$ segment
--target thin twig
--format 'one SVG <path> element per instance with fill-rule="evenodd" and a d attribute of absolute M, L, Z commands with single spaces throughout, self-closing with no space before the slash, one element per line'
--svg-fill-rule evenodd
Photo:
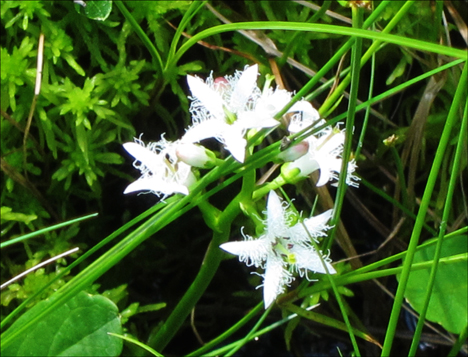
<path fill-rule="evenodd" d="M 200 345 L 204 346 L 206 344 L 202 339 L 195 325 L 195 309 L 196 308 L 192 309 L 190 316 L 190 324 L 193 332 Z"/>
<path fill-rule="evenodd" d="M 399 231 L 402 225 L 406 219 L 405 217 L 402 217 L 393 230 L 388 236 L 383 243 L 381 243 L 379 247 L 376 249 L 372 251 L 361 254 L 354 257 L 346 258 L 339 261 L 338 263 L 340 262 L 347 261 L 359 258 L 377 253 L 377 252 L 385 246 L 388 242 L 394 238 Z"/>
<path fill-rule="evenodd" d="M 34 94 L 26 126 L 24 131 L 23 144 L 23 168 L 26 179 L 28 179 L 27 166 L 27 140 L 32 122 L 33 115 L 35 110 L 37 99 L 39 95 L 41 87 L 42 75 L 43 57 L 44 39 L 44 35 L 42 32 L 39 37 L 38 50 L 37 60 L 36 79 Z"/>

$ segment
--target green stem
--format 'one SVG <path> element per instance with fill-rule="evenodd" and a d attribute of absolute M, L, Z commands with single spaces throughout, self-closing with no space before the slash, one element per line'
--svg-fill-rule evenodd
<path fill-rule="evenodd" d="M 248 335 L 248 340 L 250 341 L 255 339 L 278 328 L 279 327 L 297 317 L 298 315 L 294 313 L 290 315 L 283 319 L 271 324 L 265 328 L 251 335 Z M 241 342 L 244 343 L 245 337 L 241 341 L 237 341 L 221 347 L 216 350 L 210 351 L 210 356 L 219 356 L 235 347 L 235 346 Z"/>
<path fill-rule="evenodd" d="M 358 111 L 389 98 L 390 97 L 409 87 L 414 84 L 419 82 L 426 78 L 430 77 L 434 75 L 450 68 L 466 62 L 462 59 L 457 59 L 459 60 L 452 61 L 416 77 L 407 81 L 388 90 L 357 106 L 356 109 Z M 342 113 L 329 120 L 339 121 L 346 117 L 347 113 Z"/>
<path fill-rule="evenodd" d="M 167 71 L 171 66 L 177 64 L 172 61 L 176 51 L 177 44 L 184 30 L 189 22 L 193 17 L 208 1 L 206 0 L 201 2 L 197 1 L 192 2 L 189 8 L 184 15 L 178 26 L 176 31 L 172 39 L 170 47 L 167 58 L 166 67 Z"/>
<path fill-rule="evenodd" d="M 189 199 L 182 199 L 167 206 L 158 214 L 152 217 L 109 250 L 52 295 L 53 303 L 46 307 L 38 314 L 17 329 L 13 330 L 9 329 L 2 334 L 2 347 L 5 347 L 28 328 L 42 319 L 50 313 L 54 309 L 60 306 L 72 297 L 95 281 L 103 274 L 113 266 L 119 262 L 128 254 L 146 239 L 163 227 L 169 220 L 173 220 L 187 211 L 186 203 Z M 114 233 L 106 239 L 115 238 Z"/>
<path fill-rule="evenodd" d="M 448 357 L 455 357 L 459 355 L 459 352 L 465 343 L 468 336 L 468 326 L 467 324 L 460 334 L 456 342 L 453 346 L 448 355 Z"/>
<path fill-rule="evenodd" d="M 444 153 L 449 141 L 452 127 L 457 118 L 457 114 L 463 99 L 466 99 L 466 89 L 468 74 L 467 63 L 465 63 L 460 79 L 446 122 L 429 176 L 415 224 L 409 243 L 407 256 L 404 262 L 403 269 L 396 294 L 392 311 L 385 338 L 382 352 L 382 356 L 386 356 L 391 355 L 391 349 L 401 309 L 414 255 L 416 250 L 423 225 L 437 178 L 441 164 L 444 159 Z"/>
<path fill-rule="evenodd" d="M 351 37 L 332 57 L 303 87 L 296 94 L 292 99 L 291 103 L 290 103 L 277 114 L 277 118 L 281 117 L 294 103 L 296 101 L 307 95 L 314 86 L 326 75 L 333 67 L 346 53 L 352 46 L 354 44 L 355 38 Z M 375 22 L 391 1 L 382 1 L 379 5 L 366 20 L 364 23 L 363 28 L 367 28 Z"/>
<path fill-rule="evenodd" d="M 346 181 L 348 168 L 348 164 L 351 152 L 351 147 L 354 128 L 355 111 L 359 85 L 360 71 L 360 61 L 362 50 L 362 38 L 357 37 L 352 48 L 351 59 L 351 78 L 352 78 L 349 98 L 348 113 L 346 123 L 346 127 L 344 148 L 342 156 L 342 163 L 334 209 L 331 224 L 337 227 L 347 186 Z M 328 277 L 344 319 L 353 347 L 355 356 L 360 356 L 359 348 L 345 308 L 341 300 L 341 297 L 334 282 L 334 278 L 328 274 Z M 353 28 L 361 28 L 363 17 L 363 9 L 356 7 L 352 7 L 352 15 Z M 329 249 L 333 241 L 334 235 L 337 230 L 334 228 L 325 244 L 325 250 Z"/>
<path fill-rule="evenodd" d="M 367 105 L 364 119 L 355 154 L 356 161 L 358 161 L 361 150 L 363 146 L 364 139 L 366 134 L 371 110 L 371 105 Z M 375 67 L 376 69 L 375 60 L 375 55 L 373 53 L 371 63 L 371 71 L 369 87 L 368 100 L 369 101 L 372 99 L 374 83 L 375 81 Z"/>
<path fill-rule="evenodd" d="M 235 345 L 235 347 L 225 354 L 226 357 L 231 356 L 246 344 L 255 334 L 261 325 L 269 314 L 272 308 L 272 306 L 270 306 L 262 315 L 255 325 L 244 338 Z"/>
<path fill-rule="evenodd" d="M 258 313 L 263 310 L 264 306 L 264 302 L 260 302 L 245 316 L 237 323 L 230 328 L 225 332 L 216 338 L 212 340 L 206 344 L 202 347 L 194 351 L 187 355 L 187 357 L 199 356 L 203 353 L 209 350 L 223 341 L 243 326 L 249 321 Z"/>
<path fill-rule="evenodd" d="M 145 46 L 148 50 L 155 61 L 154 62 L 156 66 L 156 73 L 158 74 L 159 78 L 163 78 L 163 62 L 156 48 L 143 30 L 128 10 L 124 4 L 121 0 L 116 0 L 114 2 L 126 19 L 130 23 L 134 30 Z"/>
<path fill-rule="evenodd" d="M 320 109 L 321 113 L 327 112 L 339 99 L 349 84 L 352 78 L 352 72 L 344 78 L 340 84 L 332 94 L 327 99 L 322 105 Z M 381 34 L 388 34 L 397 24 L 406 13 L 415 1 L 416 0 L 410 0 L 405 3 L 395 15 L 387 26 L 382 30 Z M 383 41 L 376 39 L 362 57 L 360 64 L 361 68 L 378 49 Z"/>
<path fill-rule="evenodd" d="M 298 306 L 289 303 L 284 307 L 289 311 L 295 313 L 302 317 L 320 324 L 327 326 L 347 332 L 348 332 L 350 327 L 346 325 L 342 322 L 333 318 L 311 311 L 309 311 Z M 370 336 L 363 332 L 355 328 L 351 327 L 354 334 L 363 339 L 370 342 Z"/>
<path fill-rule="evenodd" d="M 45 233 L 53 230 L 62 228 L 69 225 L 88 219 L 92 217 L 96 217 L 99 213 L 94 213 L 89 215 L 88 215 L 61 223 L 48 227 L 41 229 L 31 233 L 26 234 L 16 238 L 11 239 L 7 241 L 0 243 L 0 248 L 4 248 L 10 245 L 41 235 Z"/>
<path fill-rule="evenodd" d="M 394 275 L 401 274 L 403 270 L 403 266 L 398 267 L 362 273 L 358 274 L 350 273 L 333 278 L 337 287 L 342 286 L 346 286 L 352 284 Z M 298 293 L 294 291 L 291 294 L 292 298 L 288 299 L 288 295 L 283 296 L 280 302 L 288 300 L 293 301 L 299 299 L 330 289 L 331 285 L 329 281 L 321 281 L 306 289 L 302 290 Z M 468 253 L 460 253 L 452 256 L 441 258 L 438 264 L 445 265 L 454 264 L 468 261 Z M 430 269 L 434 261 L 431 260 L 413 264 L 410 268 L 414 271 L 426 269 Z M 387 354 L 382 354 L 382 356 L 390 356 Z"/>
<path fill-rule="evenodd" d="M 297 46 L 298 41 L 295 41 L 296 37 L 300 36 L 302 32 L 296 32 L 289 40 L 287 45 L 281 57 L 281 58 L 278 59 L 278 63 L 279 67 L 282 67 L 286 62 L 288 60 L 289 54 L 294 47 Z M 331 0 L 326 0 L 322 5 L 318 11 L 307 21 L 305 22 L 310 23 L 314 23 L 318 21 L 326 12 L 329 8 L 332 2 Z"/>
<path fill-rule="evenodd" d="M 451 208 L 452 200 L 460 171 L 460 165 L 462 160 L 462 156 L 466 144 L 465 140 L 467 131 L 468 111 L 468 102 L 465 103 L 465 108 L 457 146 L 450 178 L 449 185 L 446 197 L 447 197 L 444 207 L 440 228 L 439 235 L 434 255 L 434 263 L 431 269 L 429 280 L 427 284 L 427 289 L 422 310 L 421 311 L 410 350 L 409 356 L 415 356 L 424 324 L 426 315 L 431 297 L 433 288 L 435 281 L 438 265 L 442 249 L 443 237 L 444 237 Z"/>
<path fill-rule="evenodd" d="M 161 353 L 166 346 L 177 332 L 200 298 L 206 289 L 216 273 L 224 253 L 218 246 L 229 239 L 231 228 L 231 224 L 234 219 L 240 212 L 239 204 L 237 196 L 226 208 L 220 215 L 216 225 L 217 229 L 213 231 L 213 238 L 210 243 L 201 267 L 195 279 L 178 304 L 157 334 L 150 337 L 148 345 Z"/>
<path fill-rule="evenodd" d="M 360 68 L 360 60 L 362 49 L 362 38 L 356 38 L 355 43 L 352 49 L 351 62 L 351 71 L 350 75 L 352 79 L 348 106 L 344 147 L 342 157 L 342 164 L 339 177 L 338 188 L 336 196 L 335 205 L 332 219 L 330 224 L 337 227 L 337 223 L 340 216 L 345 193 L 347 188 L 346 181 L 348 168 L 348 164 L 351 152 L 352 139 L 354 128 L 354 123 L 356 108 L 356 104 L 359 86 Z M 359 10 L 353 6 L 353 27 L 359 27 L 362 23 L 362 9 Z M 324 248 L 326 250 L 330 248 L 333 242 L 336 229 L 333 229 L 329 236 Z"/>

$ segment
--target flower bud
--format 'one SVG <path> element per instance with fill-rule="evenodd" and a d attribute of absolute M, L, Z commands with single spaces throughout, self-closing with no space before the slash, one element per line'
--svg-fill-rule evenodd
<path fill-rule="evenodd" d="M 277 157 L 285 162 L 289 162 L 294 161 L 305 155 L 308 152 L 309 148 L 309 143 L 306 141 L 302 141 L 297 144 L 295 144 L 292 146 L 288 147 L 281 152 Z"/>
<path fill-rule="evenodd" d="M 214 153 L 203 147 L 199 145 L 188 143 L 182 143 L 177 145 L 176 152 L 178 159 L 185 163 L 194 167 L 203 168 L 213 168 L 216 164 L 216 157 Z"/>
<path fill-rule="evenodd" d="M 288 162 L 281 166 L 281 175 L 284 179 L 285 181 L 289 183 L 294 184 L 302 180 L 305 176 L 301 174 L 301 170 L 297 167 Z"/>

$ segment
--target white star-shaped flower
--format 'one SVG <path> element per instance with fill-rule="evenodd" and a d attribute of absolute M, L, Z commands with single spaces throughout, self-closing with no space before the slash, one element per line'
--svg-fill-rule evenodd
<path fill-rule="evenodd" d="M 245 241 L 223 243 L 220 247 L 231 254 L 238 255 L 240 261 L 245 262 L 248 266 L 263 267 L 265 271 L 263 278 L 264 302 L 265 308 L 268 308 L 278 295 L 284 292 L 285 286 L 289 286 L 294 279 L 292 272 L 298 272 L 300 276 L 306 276 L 308 271 L 326 274 L 325 264 L 330 274 L 336 273 L 328 257 L 321 257 L 321 252 L 317 252 L 309 241 L 311 236 L 315 241 L 319 237 L 326 235 L 325 231 L 332 228 L 326 224 L 332 215 L 332 210 L 327 211 L 318 216 L 307 219 L 291 226 L 291 221 L 295 218 L 293 213 L 287 210 L 287 206 L 283 203 L 274 191 L 270 191 L 267 206 L 266 228 L 264 234 L 257 239 L 244 235 Z"/>
<path fill-rule="evenodd" d="M 161 141 L 150 143 L 146 145 L 139 139 L 135 139 L 135 142 L 130 142 L 123 144 L 126 151 L 135 158 L 134 167 L 141 171 L 141 177 L 126 188 L 124 194 L 139 191 L 148 191 L 164 198 L 175 193 L 189 194 L 189 187 L 196 182 L 196 178 L 191 170 L 191 166 L 179 160 L 177 156 L 177 150 L 178 144 L 167 141 L 162 137 Z"/>
<path fill-rule="evenodd" d="M 245 158 L 245 150 L 247 143 L 244 137 L 247 130 L 254 128 L 265 128 L 274 127 L 280 123 L 272 117 L 288 103 L 291 97 L 286 91 L 277 90 L 273 93 L 270 89 L 262 93 L 256 84 L 258 73 L 258 65 L 248 67 L 242 72 L 237 71 L 235 75 L 214 79 L 211 75 L 205 82 L 199 78 L 189 75 L 187 79 L 193 99 L 190 109 L 193 120 L 193 125 L 183 137 L 184 141 L 194 143 L 212 137 L 220 141 L 236 160 L 243 162 Z"/>
<path fill-rule="evenodd" d="M 341 170 L 343 146 L 345 137 L 344 131 L 337 128 L 326 127 L 314 135 L 309 136 L 306 140 L 309 148 L 307 154 L 290 163 L 287 163 L 285 170 L 291 170 L 297 167 L 300 171 L 300 176 L 304 177 L 308 176 L 316 170 L 320 169 L 320 176 L 316 186 L 321 186 L 332 180 L 338 180 L 338 176 Z M 316 122 L 316 126 L 324 125 L 325 121 L 319 119 L 319 115 L 309 102 L 302 102 L 303 107 L 300 114 L 294 115 L 288 128 L 290 133 L 297 133 Z M 359 178 L 353 174 L 356 168 L 355 160 L 353 158 L 348 164 L 346 183 L 351 186 L 358 187 Z"/>

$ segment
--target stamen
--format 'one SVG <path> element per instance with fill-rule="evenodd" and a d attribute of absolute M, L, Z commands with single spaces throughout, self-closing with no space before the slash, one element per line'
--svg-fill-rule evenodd
<path fill-rule="evenodd" d="M 237 116 L 233 113 L 229 111 L 226 107 L 223 106 L 223 109 L 226 116 L 226 120 L 227 124 L 232 124 L 237 120 Z"/>

